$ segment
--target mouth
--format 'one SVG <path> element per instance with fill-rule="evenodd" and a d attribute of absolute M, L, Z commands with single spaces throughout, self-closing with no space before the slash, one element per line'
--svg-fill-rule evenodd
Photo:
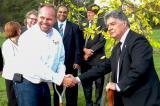
<path fill-rule="evenodd" d="M 48 25 L 44 24 L 42 24 L 41 27 L 44 28 L 48 28 Z"/>
<path fill-rule="evenodd" d="M 112 30 L 108 32 L 110 33 L 108 34 L 113 35 L 111 34 L 115 33 L 115 30 Z"/>

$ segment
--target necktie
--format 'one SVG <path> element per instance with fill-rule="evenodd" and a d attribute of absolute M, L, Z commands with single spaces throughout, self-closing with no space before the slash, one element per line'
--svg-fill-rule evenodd
<path fill-rule="evenodd" d="M 119 59 L 121 52 L 121 43 L 120 41 L 117 45 L 117 61 Z"/>
<path fill-rule="evenodd" d="M 60 24 L 59 28 L 59 32 L 62 37 L 63 37 L 63 24 Z"/>
<path fill-rule="evenodd" d="M 116 60 L 117 62 L 117 73 L 116 76 L 117 74 L 116 80 L 118 84 L 119 78 L 119 73 L 120 69 L 119 68 L 119 64 L 121 52 L 121 43 L 120 41 L 117 45 Z"/>
<path fill-rule="evenodd" d="M 89 21 L 89 27 L 90 29 L 92 25 L 92 21 Z"/>

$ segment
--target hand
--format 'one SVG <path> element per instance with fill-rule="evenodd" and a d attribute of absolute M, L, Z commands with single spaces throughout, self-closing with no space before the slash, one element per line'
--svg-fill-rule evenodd
<path fill-rule="evenodd" d="M 91 56 L 93 55 L 94 51 L 91 49 L 84 48 L 83 50 L 86 55 Z"/>
<path fill-rule="evenodd" d="M 70 74 L 68 74 L 66 75 L 65 76 L 63 81 L 63 85 L 67 87 L 71 87 L 75 86 L 78 82 L 74 76 Z"/>
<path fill-rule="evenodd" d="M 73 64 L 73 69 L 80 69 L 80 65 L 78 64 Z"/>
<path fill-rule="evenodd" d="M 87 61 L 89 57 L 89 56 L 85 54 L 83 57 L 85 61 Z"/>
<path fill-rule="evenodd" d="M 72 83 L 71 77 L 72 79 L 73 75 L 69 74 L 67 75 L 65 75 L 63 81 L 63 85 L 67 87 L 68 86 Z"/>
<path fill-rule="evenodd" d="M 111 90 L 116 90 L 116 83 L 110 82 L 109 82 L 106 87 L 106 91 Z"/>

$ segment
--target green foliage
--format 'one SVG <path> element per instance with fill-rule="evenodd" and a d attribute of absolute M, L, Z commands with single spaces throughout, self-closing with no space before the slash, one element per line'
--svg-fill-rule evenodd
<path fill-rule="evenodd" d="M 1 0 L 0 13 L 1 13 L 0 16 L 1 20 L 2 18 L 2 23 L 0 24 L 3 24 L 7 22 L 12 20 L 13 21 L 17 21 L 21 23 L 23 23 L 24 17 L 26 13 L 27 12 L 31 10 L 32 9 L 37 9 L 39 4 L 39 1 L 37 0 L 17 0 L 19 1 L 15 0 Z"/>
<path fill-rule="evenodd" d="M 132 2 L 128 0 L 110 0 L 107 2 L 104 0 L 100 0 L 101 3 L 106 3 L 107 5 L 106 7 L 102 7 L 98 13 L 97 16 L 102 17 L 103 19 L 103 14 L 107 11 L 114 10 L 118 9 L 123 11 L 128 17 L 130 22 L 130 28 L 135 31 L 144 35 L 148 38 L 151 43 L 151 45 L 157 48 L 160 48 L 160 42 L 157 40 L 152 38 L 152 27 L 150 23 L 152 22 L 153 23 L 156 25 L 160 24 L 160 16 L 159 11 L 160 9 L 159 0 L 141 0 L 141 3 Z M 62 3 L 67 4 L 70 9 L 69 16 L 69 20 L 78 24 L 81 26 L 86 26 L 86 23 L 82 23 L 86 15 L 86 12 L 87 0 L 81 0 L 85 2 L 80 2 L 77 0 L 63 0 Z M 102 33 L 107 40 L 106 48 L 107 52 L 109 52 L 114 44 L 115 44 L 115 41 L 112 39 L 110 37 L 107 33 L 102 30 L 99 29 L 96 25 L 97 17 L 95 17 L 94 22 L 94 24 L 89 28 L 85 28 L 84 31 L 84 37 L 88 36 L 88 35 L 92 37 L 90 38 L 94 38 L 94 35 L 99 35 L 97 34 Z M 109 55 L 111 53 L 108 53 L 108 57 Z M 95 9 L 97 8 L 95 7 L 94 7 Z M 72 2 L 75 1 L 77 2 Z"/>
<path fill-rule="evenodd" d="M 5 39 L 3 33 L 0 32 L 0 46 L 1 46 Z"/>

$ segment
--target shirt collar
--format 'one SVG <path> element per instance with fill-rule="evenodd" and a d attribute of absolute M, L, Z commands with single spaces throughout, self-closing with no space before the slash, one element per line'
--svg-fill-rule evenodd
<path fill-rule="evenodd" d="M 128 34 L 130 29 L 128 28 L 121 38 L 120 40 L 121 44 L 121 50 L 123 46 L 126 38 Z"/>
<path fill-rule="evenodd" d="M 48 31 L 50 32 L 45 33 L 47 32 L 44 32 L 41 30 L 39 25 L 37 24 L 33 25 L 36 27 L 37 27 L 38 31 L 44 34 L 48 37 L 50 38 L 53 34 L 53 29 L 52 28 Z"/>
<path fill-rule="evenodd" d="M 68 20 L 66 20 L 62 22 L 58 20 L 57 19 L 58 25 L 59 27 L 61 23 L 62 24 L 64 25 L 62 26 L 65 26 L 67 21 Z"/>
<path fill-rule="evenodd" d="M 128 33 L 130 29 L 127 29 L 126 31 L 121 38 L 120 41 L 122 44 L 124 43 Z"/>

